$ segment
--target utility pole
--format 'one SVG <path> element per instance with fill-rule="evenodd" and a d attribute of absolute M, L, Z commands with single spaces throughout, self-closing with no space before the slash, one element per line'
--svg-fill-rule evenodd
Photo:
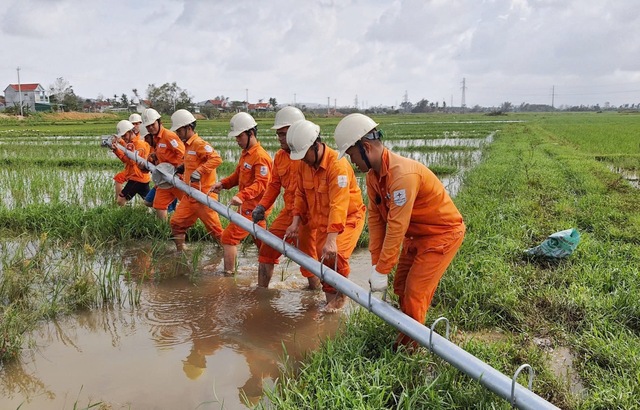
<path fill-rule="evenodd" d="M 551 105 L 553 109 L 554 107 L 555 91 L 555 86 L 552 86 L 552 98 Z"/>
<path fill-rule="evenodd" d="M 294 107 L 297 107 L 296 98 L 296 93 L 294 93 L 294 97 L 293 104 Z"/>
<path fill-rule="evenodd" d="M 461 108 L 461 109 L 463 113 L 466 107 L 466 78 L 463 78 L 462 83 L 462 87 Z"/>
<path fill-rule="evenodd" d="M 249 109 L 249 100 L 248 93 L 248 89 L 249 88 L 245 89 L 246 93 L 246 110 L 248 113 Z"/>
<path fill-rule="evenodd" d="M 334 98 L 334 112 L 337 112 L 337 100 L 338 99 Z"/>
<path fill-rule="evenodd" d="M 20 107 L 20 115 L 23 116 L 22 96 L 21 88 L 20 75 L 20 67 L 17 67 L 18 86 L 19 101 Z"/>
<path fill-rule="evenodd" d="M 330 97 L 327 97 L 327 115 L 330 115 Z"/>
<path fill-rule="evenodd" d="M 354 108 L 355 106 L 356 110 L 359 109 L 358 96 L 356 93 L 354 103 Z"/>
<path fill-rule="evenodd" d="M 408 96 L 408 92 L 406 89 L 405 92 L 403 96 L 403 101 L 402 106 L 404 111 L 407 112 L 408 110 L 408 105 L 409 101 Z"/>

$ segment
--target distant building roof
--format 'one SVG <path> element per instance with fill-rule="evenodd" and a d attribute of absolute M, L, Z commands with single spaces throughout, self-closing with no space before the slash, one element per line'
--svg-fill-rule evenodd
<path fill-rule="evenodd" d="M 270 104 L 268 103 L 259 103 L 251 104 L 251 102 L 248 106 L 248 109 L 251 110 L 267 110 L 270 106 Z"/>
<path fill-rule="evenodd" d="M 19 84 L 21 85 L 15 84 L 8 85 L 16 91 L 33 91 L 39 87 L 41 85 L 37 83 L 29 83 L 27 84 Z"/>

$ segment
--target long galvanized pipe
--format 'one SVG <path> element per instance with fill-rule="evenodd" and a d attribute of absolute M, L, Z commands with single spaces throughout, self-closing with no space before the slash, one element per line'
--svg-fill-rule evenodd
<path fill-rule="evenodd" d="M 273 248 L 281 250 L 285 255 L 376 315 L 395 328 L 413 339 L 421 345 L 428 348 L 440 357 L 499 396 L 511 402 L 515 407 L 523 409 L 556 409 L 558 408 L 518 383 L 513 384 L 513 380 L 417 321 L 383 301 L 372 295 L 370 291 L 364 289 L 284 241 L 246 218 L 203 193 L 180 180 L 177 176 L 163 173 L 150 163 L 118 144 L 118 148 L 130 158 L 147 167 L 152 173 L 160 172 L 164 179 L 199 202 L 206 205 Z"/>

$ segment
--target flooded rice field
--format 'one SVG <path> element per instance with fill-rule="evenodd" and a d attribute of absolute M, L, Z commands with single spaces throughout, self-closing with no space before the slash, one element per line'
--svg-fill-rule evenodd
<path fill-rule="evenodd" d="M 344 318 L 343 314 L 327 314 L 322 311 L 324 297 L 322 292 L 305 290 L 306 279 L 302 278 L 294 262 L 284 263 L 276 268 L 270 289 L 257 289 L 257 257 L 254 246 L 241 255 L 236 277 L 223 276 L 220 264 L 221 250 L 210 244 L 199 260 L 199 274 L 195 275 L 193 267 L 175 254 L 164 255 L 155 261 L 150 261 L 151 249 L 147 246 L 123 251 L 119 256 L 134 278 L 149 278 L 138 283 L 139 306 L 132 309 L 126 305 L 88 311 L 45 323 L 31 335 L 21 358 L 0 369 L 0 408 L 45 409 L 77 408 L 101 403 L 107 408 L 159 408 L 242 409 L 250 407 L 262 397 L 264 388 L 272 386 L 285 362 L 294 363 L 336 332 Z M 366 284 L 370 266 L 369 253 L 361 249 L 352 258 L 352 280 L 361 286 Z M 164 276 L 162 280 L 154 280 L 154 276 Z"/>
<path fill-rule="evenodd" d="M 222 251 L 211 243 L 203 242 L 185 256 L 173 254 L 171 243 L 166 244 L 167 254 L 159 251 L 156 244 L 143 244 L 130 249 L 109 249 L 104 257 L 93 260 L 88 268 L 94 272 L 97 281 L 114 280 L 119 302 L 45 322 L 30 335 L 19 359 L 0 368 L 0 408 L 43 409 L 96 408 L 181 408 L 244 409 L 256 404 L 273 384 L 285 364 L 293 365 L 327 338 L 332 337 L 354 304 L 338 315 L 323 312 L 324 294 L 306 290 L 306 279 L 302 278 L 295 263 L 284 263 L 276 268 L 270 289 L 257 289 L 257 256 L 253 245 L 240 254 L 236 277 L 222 275 Z M 33 205 L 61 203 L 84 208 L 107 206 L 113 203 L 113 175 L 117 172 L 119 163 L 110 150 L 100 147 L 100 136 L 36 136 L 17 139 L 4 133 L 0 138 L 0 159 L 10 166 L 0 167 L 0 207 L 11 209 Z M 399 154 L 418 160 L 428 166 L 453 170 L 438 174 L 452 197 L 460 189 L 465 172 L 481 160 L 483 147 L 492 142 L 495 129 L 455 131 L 445 124 L 441 130 L 423 135 L 397 130 L 384 143 Z M 351 280 L 366 289 L 370 266 L 368 250 L 357 250 L 351 258 Z M 240 152 L 236 142 L 225 135 L 205 135 L 226 162 L 222 166 L 237 162 Z M 261 139 L 264 148 L 273 155 L 279 147 L 273 135 Z M 68 158 L 71 165 L 37 166 L 41 161 Z M 225 191 L 219 201 L 227 204 L 233 191 Z M 358 174 L 359 185 L 364 189 L 364 174 Z M 226 167 L 218 176 L 223 177 L 233 167 Z M 53 257 L 75 258 L 64 252 Z M 10 244 L 2 248 L 6 252 L 13 252 Z M 105 166 L 111 160 L 116 166 Z"/>
<path fill-rule="evenodd" d="M 23 150 L 10 146 L 0 147 L 0 159 L 11 160 L 14 165 L 0 168 L 0 192 L 5 193 L 0 200 L 0 206 L 12 209 L 21 206 L 61 203 L 86 207 L 94 207 L 112 204 L 114 200 L 113 176 L 120 170 L 117 166 L 119 162 L 110 150 L 99 147 L 100 138 L 95 136 L 57 137 L 43 137 L 37 144 L 25 145 Z M 439 177 L 450 187 L 450 192 L 455 195 L 459 188 L 464 172 L 480 162 L 482 154 L 482 148 L 493 141 L 494 132 L 481 138 L 464 138 L 468 133 L 454 137 L 448 136 L 435 139 L 385 139 L 385 144 L 398 153 L 432 167 L 445 167 L 456 172 L 439 173 Z M 225 169 L 219 171 L 219 178 L 226 177 L 240 157 L 238 145 L 226 137 L 211 136 L 205 138 L 211 140 L 225 162 Z M 268 152 L 273 156 L 279 147 L 272 142 L 264 143 Z M 60 166 L 43 166 L 38 163 L 52 159 L 58 159 Z M 105 162 L 112 161 L 116 165 L 113 169 L 104 169 Z M 67 144 L 71 142 L 79 142 L 77 147 Z M 64 159 L 69 159 L 67 166 Z"/>

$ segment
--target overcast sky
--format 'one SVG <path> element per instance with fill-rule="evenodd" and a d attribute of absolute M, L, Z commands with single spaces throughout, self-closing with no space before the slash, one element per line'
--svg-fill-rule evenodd
<path fill-rule="evenodd" d="M 175 81 L 199 102 L 222 94 L 233 100 L 245 100 L 248 89 L 249 102 L 275 97 L 280 104 L 315 102 L 354 106 L 356 95 L 360 106 L 399 105 L 406 94 L 413 104 L 421 99 L 460 106 L 462 95 L 462 79 L 466 79 L 466 105 L 496 106 L 506 101 L 513 103 L 551 104 L 554 86 L 556 107 L 565 104 L 640 103 L 640 3 L 636 0 L 333 0 L 136 0 L 2 0 L 0 8 L 0 84 L 17 83 L 16 67 L 20 66 L 21 83 L 37 82 L 48 88 L 58 76 L 68 80 L 78 95 L 89 98 L 127 94 L 135 87 L 144 94 L 149 85 Z"/>

